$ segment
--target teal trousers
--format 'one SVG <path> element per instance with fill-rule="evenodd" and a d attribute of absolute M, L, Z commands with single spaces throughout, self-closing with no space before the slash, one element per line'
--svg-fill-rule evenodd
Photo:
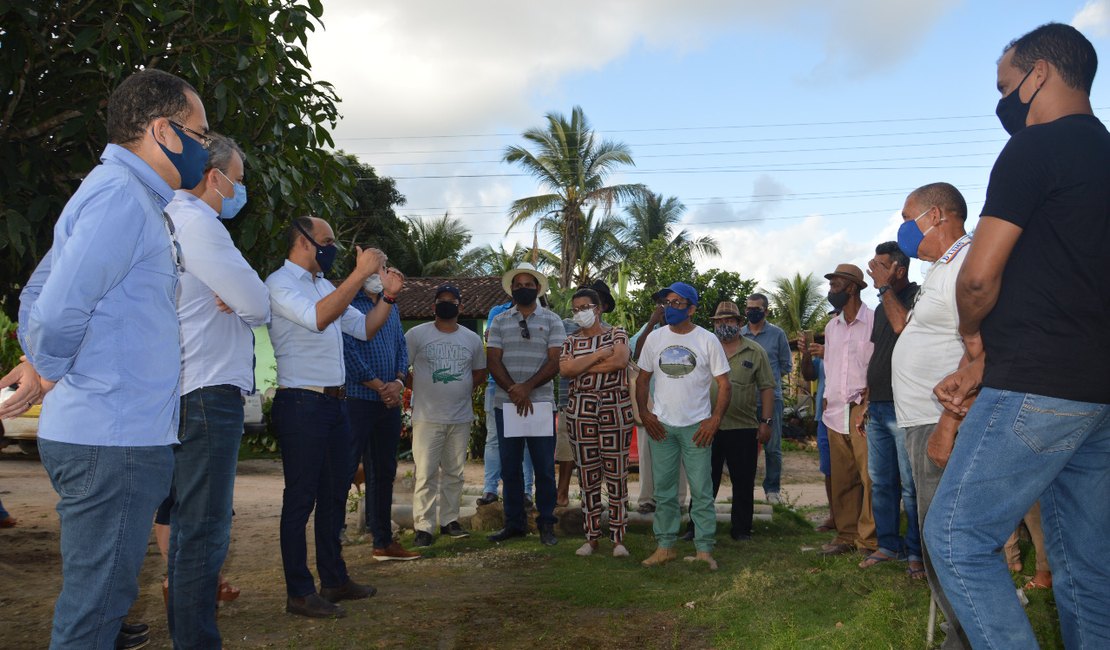
<path fill-rule="evenodd" d="M 695 527 L 695 548 L 700 552 L 711 552 L 715 544 L 716 520 L 711 473 L 711 446 L 697 447 L 693 441 L 693 436 L 698 428 L 697 424 L 684 427 L 675 427 L 665 424 L 666 437 L 661 442 L 649 437 L 655 486 L 656 510 L 654 514 L 653 529 L 659 548 L 670 548 L 674 546 L 681 523 L 681 513 L 677 495 L 680 460 L 685 467 L 692 500 L 690 515 Z"/>

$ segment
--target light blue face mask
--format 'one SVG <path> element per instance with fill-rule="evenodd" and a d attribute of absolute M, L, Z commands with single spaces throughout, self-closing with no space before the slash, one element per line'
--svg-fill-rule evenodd
<path fill-rule="evenodd" d="M 231 181 L 223 171 L 217 168 L 216 171 L 218 172 L 233 185 L 234 191 L 233 195 L 229 197 L 224 196 L 217 188 L 212 188 L 222 197 L 222 205 L 218 217 L 223 220 L 232 220 L 247 202 L 247 194 L 245 185 Z"/>

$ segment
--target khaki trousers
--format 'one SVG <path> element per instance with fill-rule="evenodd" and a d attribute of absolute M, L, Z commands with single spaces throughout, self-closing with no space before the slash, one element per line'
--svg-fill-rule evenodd
<path fill-rule="evenodd" d="M 871 484 L 867 464 L 868 454 L 866 437 L 855 431 L 844 433 L 829 429 L 831 469 L 832 510 L 838 533 L 835 543 L 853 544 L 859 549 L 874 552 L 877 548 L 876 529 L 871 506 Z M 852 405 L 849 422 L 854 422 L 862 406 Z"/>
<path fill-rule="evenodd" d="M 464 480 L 464 468 L 471 431 L 471 423 L 443 424 L 414 420 L 412 448 L 415 467 L 415 480 L 413 502 L 414 530 L 435 534 L 437 525 L 442 526 L 458 520 Z"/>
<path fill-rule="evenodd" d="M 1041 522 L 1039 500 L 1031 508 L 1028 513 L 1024 516 L 1023 520 L 1029 532 L 1035 551 L 1035 569 L 1039 572 L 1050 572 L 1050 567 L 1044 541 L 1044 537 Z M 1018 530 L 1014 531 L 1004 546 L 1004 553 L 1008 564 L 1017 563 L 1021 561 L 1020 549 L 1018 545 L 1019 539 Z"/>

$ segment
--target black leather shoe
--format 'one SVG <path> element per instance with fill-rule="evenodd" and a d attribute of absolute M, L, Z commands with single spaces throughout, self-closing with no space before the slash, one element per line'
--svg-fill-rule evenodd
<path fill-rule="evenodd" d="M 417 531 L 415 537 L 413 545 L 415 547 L 430 547 L 434 542 L 433 536 L 429 533 L 425 531 Z"/>
<path fill-rule="evenodd" d="M 349 579 L 343 586 L 331 588 L 325 587 L 321 587 L 319 595 L 322 599 L 332 603 L 336 603 L 342 600 L 355 600 L 368 598 L 374 595 L 377 591 L 374 587 L 367 585 L 361 585 Z"/>
<path fill-rule="evenodd" d="M 147 626 L 142 624 L 130 626 L 126 624 L 121 626 L 121 630 L 117 635 L 115 646 L 115 650 L 137 650 L 146 646 L 149 644 L 149 631 Z M 136 633 L 126 633 L 123 628 L 140 629 L 143 631 Z"/>
<path fill-rule="evenodd" d="M 291 597 L 287 599 L 286 613 L 315 618 L 341 618 L 345 616 L 345 612 L 342 607 L 327 601 L 318 594 L 313 593 L 305 597 L 297 598 Z"/>
<path fill-rule="evenodd" d="M 753 538 L 750 533 L 743 533 L 735 532 L 730 534 L 732 541 L 749 541 Z"/>
<path fill-rule="evenodd" d="M 514 529 L 506 527 L 488 536 L 487 539 L 492 542 L 500 542 L 519 537 L 525 537 L 528 533 L 522 530 Z"/>
<path fill-rule="evenodd" d="M 133 635 L 149 634 L 149 626 L 143 623 L 130 624 L 125 622 L 121 626 L 120 632 L 123 634 Z"/>
<path fill-rule="evenodd" d="M 441 534 L 445 534 L 457 539 L 469 537 L 469 532 L 462 528 L 458 521 L 453 521 L 445 526 L 441 526 L 440 531 Z"/>
<path fill-rule="evenodd" d="M 483 494 L 483 496 L 476 499 L 476 504 L 479 506 L 485 506 L 498 501 L 498 495 L 495 493 L 488 492 Z"/>
<path fill-rule="evenodd" d="M 539 531 L 541 543 L 546 546 L 555 546 L 558 542 L 557 537 L 555 536 L 553 524 L 546 524 L 539 527 Z"/>
<path fill-rule="evenodd" d="M 684 535 L 680 538 L 684 541 L 693 541 L 695 537 L 695 529 L 693 525 L 689 525 Z"/>

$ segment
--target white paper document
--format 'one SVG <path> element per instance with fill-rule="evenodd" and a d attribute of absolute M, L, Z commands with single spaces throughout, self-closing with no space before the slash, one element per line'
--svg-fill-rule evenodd
<path fill-rule="evenodd" d="M 518 415 L 515 405 L 510 402 L 506 402 L 503 407 L 504 429 L 505 438 L 516 437 L 548 437 L 553 435 L 553 403 L 547 402 L 532 402 L 533 411 L 529 416 L 525 417 Z"/>

